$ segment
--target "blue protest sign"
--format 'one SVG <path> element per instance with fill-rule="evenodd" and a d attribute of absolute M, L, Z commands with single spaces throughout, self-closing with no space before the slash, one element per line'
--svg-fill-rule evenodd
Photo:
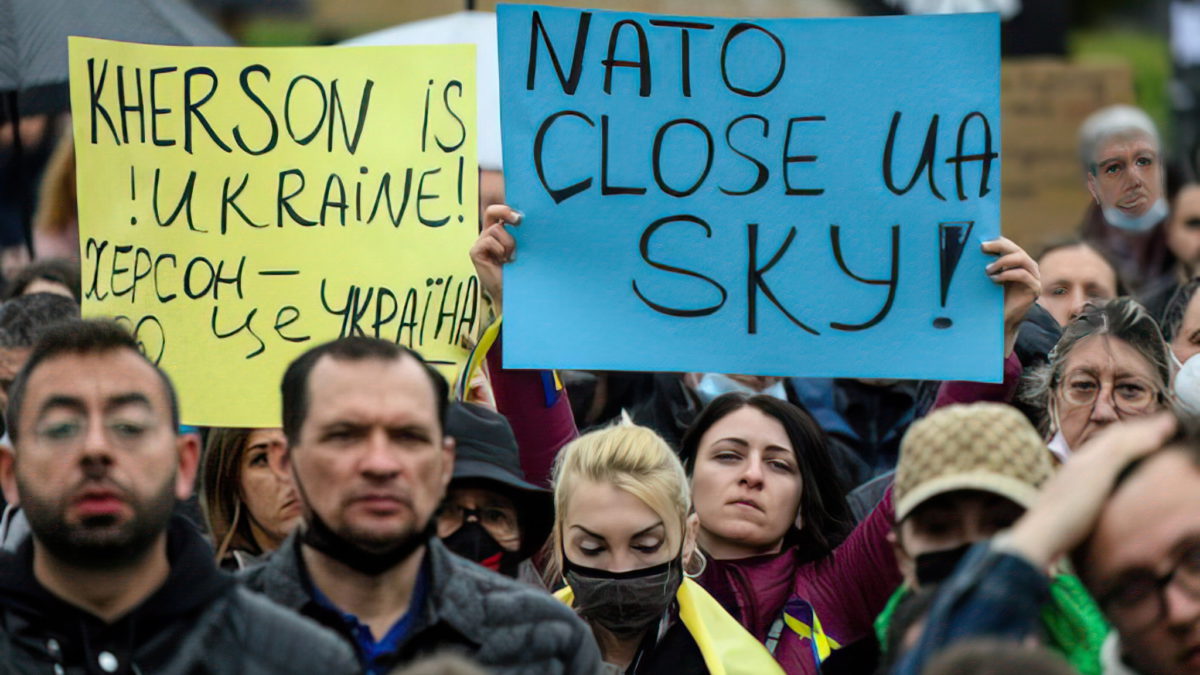
<path fill-rule="evenodd" d="M 518 259 L 506 267 L 504 363 L 509 367 L 727 372 L 750 374 L 1000 381 L 1002 374 L 1002 290 L 987 278 L 981 243 L 999 236 L 1000 173 L 999 26 L 997 15 L 761 20 L 689 18 L 507 4 L 498 9 L 506 200 L 526 215 L 516 235 Z"/>

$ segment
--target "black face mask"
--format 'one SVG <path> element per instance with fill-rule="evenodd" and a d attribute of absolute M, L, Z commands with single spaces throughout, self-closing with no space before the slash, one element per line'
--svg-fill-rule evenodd
<path fill-rule="evenodd" d="M 973 544 L 969 543 L 956 548 L 925 553 L 917 556 L 915 562 L 917 581 L 922 587 L 926 587 L 938 584 L 951 576 L 958 564 L 970 549 Z"/>
<path fill-rule="evenodd" d="M 431 517 L 422 530 L 412 534 L 392 548 L 379 552 L 367 550 L 335 533 L 313 510 L 301 532 L 301 542 L 346 566 L 368 576 L 377 576 L 393 568 L 406 560 L 435 534 L 436 524 Z"/>
<path fill-rule="evenodd" d="M 573 607 L 580 616 L 608 630 L 619 638 L 635 636 L 659 619 L 674 599 L 683 579 L 683 567 L 679 558 L 648 568 L 618 573 L 579 566 L 571 562 L 564 554 L 564 576 L 574 595 Z"/>
<path fill-rule="evenodd" d="M 377 576 L 393 568 L 406 560 L 436 535 L 436 521 L 431 516 L 420 530 L 397 542 L 393 547 L 383 551 L 372 551 L 365 549 L 334 532 L 316 512 L 309 507 L 299 537 L 301 542 L 346 566 L 368 576 Z M 302 503 L 311 504 L 307 493 L 297 475 L 292 472 L 293 483 Z"/>
<path fill-rule="evenodd" d="M 487 530 L 478 522 L 470 521 L 465 523 L 450 535 L 442 539 L 443 544 L 451 551 L 488 569 L 515 578 L 520 561 L 516 553 L 505 550 Z"/>

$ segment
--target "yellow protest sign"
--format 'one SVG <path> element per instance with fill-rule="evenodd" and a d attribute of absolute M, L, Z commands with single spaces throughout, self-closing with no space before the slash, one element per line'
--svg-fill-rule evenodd
<path fill-rule="evenodd" d="M 168 372 L 179 389 L 184 422 L 204 426 L 280 426 L 279 385 L 286 364 L 307 348 L 342 335 L 368 335 L 411 347 L 450 371 L 465 357 L 459 336 L 473 333 L 479 322 L 479 289 L 467 253 L 477 231 L 474 46 L 441 46 L 271 49 L 170 47 L 70 38 L 70 79 L 76 156 L 85 316 L 114 316 L 134 330 L 145 352 Z"/>

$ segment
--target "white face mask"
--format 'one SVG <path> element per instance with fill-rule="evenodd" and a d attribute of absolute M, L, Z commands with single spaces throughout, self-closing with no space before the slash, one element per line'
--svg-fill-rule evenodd
<path fill-rule="evenodd" d="M 1179 410 L 1185 414 L 1200 419 L 1200 358 L 1200 354 L 1189 358 L 1176 375 L 1174 383 L 1174 390 Z"/>
<path fill-rule="evenodd" d="M 705 373 L 700 379 L 695 389 L 702 403 L 706 404 L 722 394 L 734 392 L 740 392 L 750 395 L 764 394 L 785 401 L 787 400 L 787 394 L 782 379 L 761 391 L 756 390 L 733 379 L 723 374 L 715 373 Z"/>
<path fill-rule="evenodd" d="M 1168 215 L 1169 207 L 1165 199 L 1160 197 L 1142 216 L 1134 217 L 1128 215 L 1116 207 L 1103 207 L 1102 212 L 1107 222 L 1117 228 L 1132 232 L 1145 232 L 1161 221 Z"/>

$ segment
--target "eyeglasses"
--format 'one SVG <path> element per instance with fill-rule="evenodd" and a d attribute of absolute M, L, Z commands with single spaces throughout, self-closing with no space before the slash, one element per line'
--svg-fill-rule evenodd
<path fill-rule="evenodd" d="M 438 524 L 448 530 L 456 530 L 469 520 L 473 519 L 481 524 L 499 543 L 515 539 L 520 535 L 515 511 L 507 508 L 490 506 L 475 509 L 467 508 L 460 504 L 452 502 L 445 502 L 439 509 L 437 514 Z"/>
<path fill-rule="evenodd" d="M 1109 391 L 1113 405 L 1119 413 L 1131 416 L 1141 415 L 1151 411 L 1159 401 L 1159 389 L 1142 379 L 1123 379 L 1114 384 Z M 1062 380 L 1060 387 L 1063 398 L 1072 406 L 1081 407 L 1093 407 L 1100 396 L 1103 388 L 1102 383 L 1090 374 L 1077 373 L 1069 375 Z"/>
<path fill-rule="evenodd" d="M 1188 547 L 1170 572 L 1158 578 L 1147 570 L 1126 578 L 1114 588 L 1100 596 L 1099 603 L 1104 612 L 1131 631 L 1135 632 L 1148 629 L 1167 616 L 1165 589 L 1172 584 L 1200 601 L 1200 542 L 1194 542 Z"/>

